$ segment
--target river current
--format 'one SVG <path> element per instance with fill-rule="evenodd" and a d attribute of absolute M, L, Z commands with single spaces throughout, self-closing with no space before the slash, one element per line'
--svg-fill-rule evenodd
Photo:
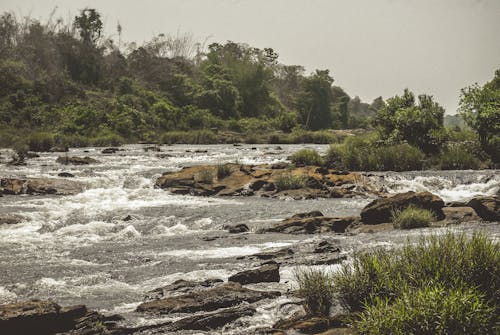
<path fill-rule="evenodd" d="M 129 325 L 143 325 L 159 321 L 135 315 L 133 311 L 148 291 L 179 279 L 196 280 L 211 278 L 227 279 L 229 275 L 248 268 L 250 262 L 237 257 L 289 246 L 299 246 L 314 243 L 320 237 L 313 235 L 256 234 L 255 230 L 297 213 L 318 210 L 329 216 L 357 215 L 372 198 L 300 200 L 247 197 L 232 197 L 216 198 L 175 195 L 154 187 L 155 179 L 165 172 L 197 164 L 239 163 L 256 164 L 285 161 L 290 154 L 306 146 L 325 153 L 326 145 L 245 145 L 241 146 L 221 145 L 194 146 L 190 145 L 161 146 L 161 152 L 145 151 L 145 145 L 127 145 L 113 155 L 101 154 L 101 148 L 70 149 L 69 156 L 90 156 L 98 160 L 98 164 L 79 166 L 67 166 L 56 163 L 57 153 L 42 153 L 39 158 L 30 159 L 27 166 L 11 166 L 0 164 L 0 177 L 41 177 L 56 178 L 59 172 L 69 172 L 75 175 L 73 179 L 85 183 L 85 192 L 70 196 L 5 196 L 0 198 L 0 213 L 13 213 L 23 216 L 23 223 L 0 226 L 0 303 L 37 298 L 50 298 L 62 305 L 83 304 L 103 312 L 124 314 Z M 442 197 L 446 202 L 467 200 L 474 196 L 496 194 L 500 187 L 500 174 L 498 170 L 480 171 L 435 171 L 368 173 L 389 192 L 430 191 Z M 395 245 L 413 236 L 456 230 L 462 231 L 485 230 L 494 238 L 500 237 L 500 230 L 496 224 L 464 225 L 446 228 L 349 236 L 331 235 L 347 255 L 364 248 Z M 240 319 L 237 325 L 227 327 L 224 332 L 237 334 L 239 329 L 272 325 L 278 318 L 289 313 L 291 308 L 284 297 L 270 303 L 265 301 L 259 305 L 256 315 Z M 270 285 L 284 292 L 294 287 L 293 267 L 281 267 L 281 282 Z M 231 235 L 222 228 L 225 224 L 246 223 L 252 233 Z M 0 150 L 0 163 L 7 162 L 9 150 Z"/>

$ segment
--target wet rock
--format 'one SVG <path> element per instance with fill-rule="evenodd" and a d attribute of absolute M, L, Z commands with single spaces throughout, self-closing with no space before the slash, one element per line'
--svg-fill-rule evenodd
<path fill-rule="evenodd" d="M 386 198 L 380 198 L 373 201 L 366 206 L 361 212 L 361 219 L 364 224 L 375 224 L 391 222 L 392 212 L 395 210 L 402 210 L 406 208 L 410 205 L 425 209 L 432 210 L 436 215 L 439 220 L 443 219 L 444 215 L 442 211 L 444 204 L 443 200 L 439 197 L 429 192 L 408 192 L 394 195 L 394 196 Z"/>
<path fill-rule="evenodd" d="M 30 301 L 0 305 L 0 329 L 2 334 L 9 335 L 36 334 L 45 335 L 63 332 L 73 329 L 77 322 L 76 320 L 86 314 L 87 310 L 85 306 L 77 306 L 66 308 L 62 308 L 57 304 L 51 301 L 45 301 L 34 300 Z"/>
<path fill-rule="evenodd" d="M 94 159 L 87 156 L 86 157 L 68 156 L 59 156 L 56 160 L 56 162 L 62 164 L 66 165 L 70 164 L 77 165 L 85 165 L 99 163 L 98 161 Z"/>
<path fill-rule="evenodd" d="M 480 217 L 484 220 L 489 221 L 500 221 L 500 196 L 487 196 L 485 197 L 478 197 L 474 198 L 468 202 L 468 206 L 473 208 L 479 217 Z"/>
<path fill-rule="evenodd" d="M 275 251 L 271 251 L 253 254 L 249 256 L 243 256 L 236 258 L 239 259 L 244 259 L 246 258 L 251 259 L 268 260 L 280 258 L 281 259 L 285 259 L 290 258 L 294 255 L 294 251 L 290 248 L 285 248 Z"/>
<path fill-rule="evenodd" d="M 44 178 L 29 178 L 25 179 L 7 178 L 2 178 L 0 181 L 0 185 L 3 189 L 3 194 L 16 195 L 24 194 L 39 195 L 49 194 L 64 195 L 71 195 L 83 191 L 83 185 L 79 182 L 62 179 Z"/>
<path fill-rule="evenodd" d="M 228 281 L 232 282 L 236 282 L 242 284 L 242 285 L 254 283 L 269 282 L 280 282 L 279 264 L 273 261 L 267 263 L 256 269 L 243 271 L 229 277 Z"/>
<path fill-rule="evenodd" d="M 48 150 L 51 152 L 68 152 L 69 150 L 67 146 L 55 146 L 51 148 Z"/>
<path fill-rule="evenodd" d="M 339 247 L 333 245 L 327 241 L 321 241 L 314 250 L 313 253 L 323 253 L 340 252 L 340 251 Z"/>
<path fill-rule="evenodd" d="M 5 224 L 17 224 L 21 222 L 22 222 L 23 218 L 20 216 L 13 214 L 0 214 L 0 225 Z"/>
<path fill-rule="evenodd" d="M 272 227 L 261 230 L 260 232 L 276 232 L 294 234 L 310 234 L 326 232 L 344 233 L 348 227 L 359 222 L 359 217 L 340 217 L 336 218 L 326 217 L 320 212 L 314 212 L 297 214 L 274 225 Z"/>
<path fill-rule="evenodd" d="M 228 232 L 233 234 L 238 233 L 248 232 L 250 230 L 248 226 L 245 224 L 238 224 L 234 225 L 227 225 L 222 228 L 228 231 Z"/>
<path fill-rule="evenodd" d="M 191 313 L 201 311 L 213 311 L 222 308 L 232 307 L 238 305 L 243 302 L 252 303 L 264 299 L 277 297 L 281 293 L 273 291 L 257 291 L 244 288 L 238 283 L 228 282 L 228 283 L 201 291 L 152 301 L 143 303 L 137 307 L 137 311 L 141 312 L 167 314 L 172 313 Z"/>
<path fill-rule="evenodd" d="M 474 221 L 481 221 L 481 218 L 477 214 L 473 208 L 469 207 L 445 207 L 442 209 L 445 217 L 444 220 L 453 223 L 458 223 Z"/>
<path fill-rule="evenodd" d="M 176 281 L 171 284 L 155 289 L 146 293 L 146 300 L 152 300 L 159 299 L 181 293 L 186 293 L 200 288 L 205 289 L 214 286 L 223 282 L 221 279 L 209 279 L 202 281 L 190 281 L 181 279 Z"/>
<path fill-rule="evenodd" d="M 62 172 L 58 174 L 59 177 L 72 178 L 76 176 L 72 174 L 67 172 Z"/>
<path fill-rule="evenodd" d="M 130 221 L 134 218 L 130 215 L 126 215 L 128 216 L 124 217 L 122 221 Z"/>
<path fill-rule="evenodd" d="M 172 323 L 168 328 L 172 331 L 187 330 L 195 330 L 208 331 L 217 329 L 244 316 L 251 316 L 256 312 L 255 308 L 248 306 L 241 306 L 237 307 L 229 308 L 203 314 L 191 316 Z"/>
<path fill-rule="evenodd" d="M 273 330 L 284 332 L 282 333 L 277 332 L 272 334 L 286 334 L 290 333 L 309 334 L 317 334 L 337 329 L 346 332 L 326 333 L 329 334 L 354 334 L 356 333 L 346 326 L 351 323 L 349 316 L 343 315 L 339 315 L 332 317 L 322 317 L 308 316 L 283 320 L 278 322 L 273 326 Z"/>
<path fill-rule="evenodd" d="M 113 154 L 119 151 L 120 151 L 120 149 L 115 147 L 108 147 L 110 148 L 106 148 L 101 151 L 102 154 Z"/>
<path fill-rule="evenodd" d="M 39 155 L 38 154 L 34 152 L 28 151 L 25 155 L 25 157 L 30 159 L 34 158 L 38 158 L 41 156 Z"/>
<path fill-rule="evenodd" d="M 146 152 L 152 151 L 155 152 L 161 152 L 161 148 L 157 146 L 148 146 L 150 147 L 145 147 L 142 149 Z"/>

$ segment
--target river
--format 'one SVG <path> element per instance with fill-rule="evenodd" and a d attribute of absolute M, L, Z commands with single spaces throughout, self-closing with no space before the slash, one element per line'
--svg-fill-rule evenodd
<path fill-rule="evenodd" d="M 132 312 L 148 291 L 180 279 L 196 280 L 210 278 L 226 279 L 229 275 L 247 268 L 251 262 L 237 257 L 288 246 L 300 247 L 316 242 L 320 236 L 312 235 L 260 234 L 253 233 L 260 228 L 297 213 L 318 210 L 329 216 L 356 215 L 373 198 L 300 200 L 249 197 L 211 198 L 176 195 L 154 187 L 155 179 L 164 172 L 177 170 L 184 166 L 233 162 L 249 164 L 272 163 L 286 160 L 287 156 L 301 148 L 308 147 L 324 153 L 327 145 L 238 145 L 185 145 L 161 146 L 161 152 L 145 151 L 145 145 L 127 145 L 113 155 L 101 154 L 101 148 L 70 149 L 69 156 L 90 156 L 100 161 L 97 165 L 65 166 L 56 163 L 57 153 L 41 153 L 39 158 L 30 159 L 27 166 L 11 166 L 0 164 L 0 177 L 55 177 L 62 171 L 75 174 L 75 180 L 85 183 L 85 192 L 70 196 L 5 196 L 0 198 L 0 213 L 20 214 L 24 220 L 21 224 L 0 226 L 0 303 L 35 298 L 50 298 L 62 305 L 83 304 L 102 312 L 125 314 L 127 324 L 137 326 L 160 321 Z M 379 179 L 388 192 L 422 191 L 427 190 L 440 196 L 446 201 L 463 201 L 477 195 L 497 194 L 500 187 L 500 174 L 498 170 L 480 171 L 434 171 L 371 173 L 372 178 Z M 499 238 L 500 230 L 497 224 L 473 224 L 446 228 L 349 236 L 329 234 L 347 255 L 360 249 L 401 243 L 409 236 L 453 230 L 465 231 L 484 230 L 492 237 Z M 240 330 L 272 325 L 277 319 L 291 312 L 293 305 L 284 305 L 288 298 L 259 303 L 255 316 L 242 318 L 222 332 L 237 334 Z M 281 282 L 266 287 L 285 291 L 294 287 L 293 273 L 294 267 L 281 267 Z M 225 224 L 246 223 L 252 233 L 231 235 L 222 230 Z M 0 162 L 6 162 L 9 150 L 0 150 Z"/>

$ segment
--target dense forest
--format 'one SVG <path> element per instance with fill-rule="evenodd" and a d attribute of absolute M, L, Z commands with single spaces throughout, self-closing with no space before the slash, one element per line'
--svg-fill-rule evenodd
<path fill-rule="evenodd" d="M 334 85 L 334 79 L 328 70 L 317 70 L 308 74 L 303 66 L 281 64 L 277 53 L 271 48 L 261 49 L 229 41 L 225 43 L 199 43 L 189 34 L 159 35 L 140 45 L 122 42 L 122 27 L 118 25 L 113 35 L 105 36 L 101 16 L 96 10 L 85 8 L 70 22 L 52 17 L 45 22 L 4 13 L 0 18 L 0 146 L 28 145 L 30 150 L 46 150 L 55 145 L 75 146 L 94 145 L 109 145 L 142 141 L 173 143 L 206 143 L 239 141 L 280 143 L 301 142 L 330 143 L 340 140 L 329 130 L 362 128 L 375 130 L 376 136 L 358 142 L 360 146 L 406 144 L 426 155 L 439 154 L 452 148 L 476 159 L 498 161 L 500 116 L 500 71 L 496 72 L 493 80 L 483 86 L 473 85 L 462 90 L 460 105 L 460 117 L 446 117 L 453 129 L 445 128 L 445 110 L 428 94 L 417 95 L 405 88 L 402 94 L 383 100 L 381 96 L 369 104 L 361 101 L 359 97 L 352 98 L 340 87 Z M 232 134 L 244 134 L 231 139 Z"/>

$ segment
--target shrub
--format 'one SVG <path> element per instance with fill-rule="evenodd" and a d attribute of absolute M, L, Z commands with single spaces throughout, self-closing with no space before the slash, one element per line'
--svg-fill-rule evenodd
<path fill-rule="evenodd" d="M 204 168 L 202 169 L 201 169 L 198 175 L 198 181 L 202 183 L 208 184 L 212 184 L 213 183 L 214 175 L 213 170 L 209 168 Z"/>
<path fill-rule="evenodd" d="M 320 131 L 308 131 L 300 129 L 295 129 L 291 134 L 290 139 L 291 143 L 300 144 L 306 143 L 321 144 L 325 144 L 338 143 L 340 138 L 339 136 L 332 132 L 324 130 Z"/>
<path fill-rule="evenodd" d="M 387 334 L 399 335 L 414 334 L 424 335 L 467 334 L 496 334 L 500 329 L 495 327 L 496 314 L 494 309 L 486 303 L 484 295 L 472 288 L 464 288 L 446 289 L 443 284 L 435 286 L 424 287 L 414 291 L 404 291 L 392 304 L 386 299 L 378 297 L 374 300 L 374 304 L 367 307 L 361 315 L 356 327 L 360 334 L 382 335 Z"/>
<path fill-rule="evenodd" d="M 480 160 L 462 146 L 456 145 L 443 151 L 439 158 L 439 164 L 441 169 L 446 170 L 457 170 L 474 169 L 478 169 L 480 165 Z"/>
<path fill-rule="evenodd" d="M 162 139 L 162 143 L 167 144 L 215 144 L 218 142 L 217 137 L 212 131 L 206 130 L 198 130 L 196 131 L 171 131 L 163 134 Z"/>
<path fill-rule="evenodd" d="M 36 132 L 30 134 L 27 139 L 27 143 L 30 151 L 49 151 L 54 145 L 54 135 L 50 133 L 42 132 Z"/>
<path fill-rule="evenodd" d="M 219 180 L 224 178 L 228 176 L 232 173 L 232 166 L 227 164 L 219 164 L 221 165 L 217 165 L 217 177 Z"/>
<path fill-rule="evenodd" d="M 95 137 L 90 140 L 91 145 L 98 147 L 111 146 L 119 146 L 125 143 L 125 139 L 119 135 L 111 133 L 107 134 L 105 134 Z"/>
<path fill-rule="evenodd" d="M 498 243 L 492 241 L 482 234 L 475 234 L 470 238 L 463 234 L 448 234 L 439 236 L 422 237 L 417 243 L 413 244 L 408 241 L 401 249 L 389 251 L 380 249 L 373 252 L 356 255 L 351 263 L 342 265 L 340 270 L 333 275 L 334 289 L 341 305 L 349 311 L 361 311 L 364 306 L 370 306 L 375 304 L 376 299 L 387 299 L 390 303 L 409 289 L 418 289 L 431 285 L 437 285 L 441 284 L 450 289 L 464 287 L 475 288 L 487 298 L 489 303 L 498 307 L 500 300 L 500 251 Z"/>
<path fill-rule="evenodd" d="M 393 211 L 392 216 L 392 221 L 395 228 L 402 229 L 410 229 L 415 228 L 428 227 L 430 223 L 436 219 L 432 211 L 426 209 L 422 209 L 411 205 L 403 210 L 397 210 Z"/>
<path fill-rule="evenodd" d="M 407 144 L 387 145 L 379 144 L 376 140 L 376 138 L 363 136 L 349 137 L 341 144 L 331 145 L 326 155 L 326 161 L 328 165 L 341 169 L 364 171 L 401 171 L 418 170 L 422 169 L 425 156 L 423 152 L 417 148 Z"/>
<path fill-rule="evenodd" d="M 298 291 L 299 296 L 304 299 L 304 308 L 309 315 L 315 315 L 328 316 L 333 301 L 332 276 L 320 270 L 308 269 L 297 269 L 294 274 L 299 286 Z"/>
<path fill-rule="evenodd" d="M 291 159 L 292 163 L 298 166 L 322 166 L 324 163 L 323 159 L 317 151 L 310 149 L 302 149 L 290 156 L 290 161 Z"/>
<path fill-rule="evenodd" d="M 304 187 L 306 182 L 307 178 L 304 176 L 293 175 L 292 173 L 282 173 L 276 178 L 275 182 L 276 186 L 280 191 L 285 190 L 299 189 Z"/>

